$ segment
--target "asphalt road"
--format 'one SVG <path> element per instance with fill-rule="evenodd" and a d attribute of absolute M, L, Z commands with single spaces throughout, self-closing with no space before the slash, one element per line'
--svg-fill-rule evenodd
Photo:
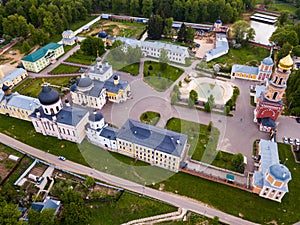
<path fill-rule="evenodd" d="M 220 221 L 233 225 L 245 225 L 256 224 L 228 214 L 227 214 L 216 209 L 212 208 L 207 205 L 193 199 L 170 193 L 164 192 L 150 188 L 144 186 L 133 182 L 110 175 L 82 165 L 73 162 L 68 160 L 64 161 L 59 160 L 57 156 L 53 155 L 32 147 L 16 140 L 10 137 L 0 133 L 0 142 L 15 148 L 19 149 L 35 157 L 39 158 L 48 162 L 60 168 L 77 173 L 90 176 L 98 180 L 109 183 L 109 184 L 121 187 L 128 190 L 153 198 L 158 199 L 169 204 L 192 211 L 196 213 L 204 215 L 211 218 L 217 215 L 220 219 Z"/>

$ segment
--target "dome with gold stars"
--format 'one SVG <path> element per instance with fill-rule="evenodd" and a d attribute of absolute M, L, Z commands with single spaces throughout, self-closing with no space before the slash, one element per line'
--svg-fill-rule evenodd
<path fill-rule="evenodd" d="M 286 70 L 291 69 L 291 68 L 293 65 L 293 60 L 290 54 L 290 52 L 288 55 L 283 58 L 279 61 L 279 68 L 284 69 L 282 70 Z"/>

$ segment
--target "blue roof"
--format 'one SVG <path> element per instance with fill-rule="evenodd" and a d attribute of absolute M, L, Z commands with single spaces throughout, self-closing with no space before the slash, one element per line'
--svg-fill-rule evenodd
<path fill-rule="evenodd" d="M 275 164 L 271 166 L 270 165 L 269 171 L 270 175 L 272 175 L 275 179 L 280 181 L 285 182 L 289 181 L 291 178 L 291 174 L 289 170 L 285 165 L 281 164 Z"/>
<path fill-rule="evenodd" d="M 111 140 L 116 140 L 117 132 L 118 134 L 118 129 L 112 128 L 114 127 L 106 126 L 108 127 L 104 127 L 101 132 L 100 135 L 101 136 Z"/>
<path fill-rule="evenodd" d="M 42 90 L 38 96 L 39 101 L 44 105 L 51 105 L 55 103 L 59 100 L 59 93 L 55 90 L 46 85 L 44 85 L 42 89 Z"/>
<path fill-rule="evenodd" d="M 31 209 L 35 210 L 39 212 L 41 212 L 45 209 L 53 209 L 55 214 L 56 212 L 60 206 L 60 201 L 58 201 L 50 199 L 47 199 L 43 202 L 33 202 L 31 206 Z"/>
<path fill-rule="evenodd" d="M 96 122 L 101 120 L 102 118 L 103 120 L 103 115 L 99 112 L 95 111 L 97 112 L 93 112 L 93 113 L 89 115 L 89 120 L 93 122 Z"/>
<path fill-rule="evenodd" d="M 136 144 L 150 148 L 169 154 L 179 157 L 181 156 L 184 150 L 185 144 L 187 141 L 187 135 L 171 131 L 161 128 L 129 119 L 126 122 L 119 131 L 117 135 L 118 139 L 126 140 Z"/>
<path fill-rule="evenodd" d="M 66 35 L 64 34 L 68 35 L 68 36 L 72 34 L 74 32 L 71 30 L 65 30 L 67 31 L 63 31 L 62 35 Z"/>
<path fill-rule="evenodd" d="M 83 118 L 88 112 L 87 110 L 71 106 L 70 107 L 64 106 L 56 115 L 57 121 L 56 119 L 57 123 L 59 123 L 74 126 L 76 126 Z M 46 118 L 52 121 L 52 116 L 48 115 L 45 114 L 42 107 L 40 107 L 39 110 L 41 114 L 41 118 Z M 33 112 L 30 116 L 34 118 L 36 118 L 36 112 Z"/>
<path fill-rule="evenodd" d="M 12 80 L 25 73 L 27 73 L 27 71 L 25 69 L 21 68 L 16 68 L 3 78 L 0 81 L 0 83 L 2 83 L 8 80 Z"/>
<path fill-rule="evenodd" d="M 106 38 L 108 36 L 106 32 L 104 31 L 102 31 L 98 33 L 98 37 L 102 38 Z"/>
<path fill-rule="evenodd" d="M 33 202 L 31 206 L 31 210 L 32 209 L 36 211 L 41 212 L 42 211 L 44 207 L 44 203 L 42 202 Z"/>
<path fill-rule="evenodd" d="M 263 126 L 265 126 L 275 129 L 276 127 L 275 121 L 271 118 L 269 117 L 264 117 L 266 118 L 261 118 L 261 122 Z"/>
<path fill-rule="evenodd" d="M 119 81 L 118 85 L 114 85 L 114 77 L 116 75 L 112 75 L 108 80 L 104 82 L 104 89 L 105 87 L 108 92 L 116 93 L 116 95 L 119 91 L 120 90 L 125 90 L 127 88 L 128 84 L 128 82 L 124 80 L 119 80 Z"/>
<path fill-rule="evenodd" d="M 232 67 L 232 73 L 240 72 L 241 73 L 251 74 L 255 74 L 257 75 L 259 70 L 258 67 L 248 66 L 244 65 L 234 64 Z"/>
<path fill-rule="evenodd" d="M 264 173 L 271 165 L 279 163 L 279 158 L 278 153 L 277 144 L 278 143 L 267 140 L 261 139 L 259 143 L 260 148 L 261 162 L 261 169 Z"/>
<path fill-rule="evenodd" d="M 216 44 L 216 48 L 210 50 L 205 53 L 212 56 L 218 55 L 220 53 L 225 52 L 229 50 L 229 46 L 227 41 L 218 41 L 217 39 Z"/>
<path fill-rule="evenodd" d="M 91 85 L 92 85 L 93 82 L 92 82 L 91 78 L 87 77 L 82 77 L 78 79 L 77 82 L 76 81 L 78 87 L 87 87 Z"/>
<path fill-rule="evenodd" d="M 271 57 L 267 57 L 263 59 L 262 63 L 265 65 L 270 66 L 274 65 L 273 59 Z"/>
<path fill-rule="evenodd" d="M 62 46 L 63 45 L 59 44 L 51 42 L 52 43 L 50 43 L 43 47 L 38 49 L 38 50 L 22 58 L 23 61 L 27 61 L 34 62 L 45 56 L 49 50 L 54 50 Z"/>
<path fill-rule="evenodd" d="M 219 19 L 215 21 L 215 23 L 220 24 L 223 22 Z"/>

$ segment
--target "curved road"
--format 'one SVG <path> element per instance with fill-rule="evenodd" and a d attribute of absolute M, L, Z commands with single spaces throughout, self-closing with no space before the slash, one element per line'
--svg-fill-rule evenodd
<path fill-rule="evenodd" d="M 170 193 L 160 191 L 150 188 L 144 186 L 118 177 L 107 174 L 71 161 L 60 161 L 57 156 L 53 155 L 32 147 L 16 140 L 4 134 L 0 133 L 0 142 L 15 148 L 19 149 L 35 157 L 39 158 L 52 164 L 63 169 L 77 173 L 90 176 L 95 179 L 103 181 L 108 183 L 112 185 L 119 186 L 125 189 L 160 200 L 169 204 L 192 211 L 196 213 L 204 215 L 211 218 L 217 215 L 220 219 L 220 221 L 233 225 L 251 225 L 256 224 L 233 216 L 212 208 L 196 200 L 181 196 Z"/>

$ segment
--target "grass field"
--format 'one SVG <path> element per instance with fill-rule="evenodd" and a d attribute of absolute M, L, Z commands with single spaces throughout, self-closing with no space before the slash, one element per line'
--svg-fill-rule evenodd
<path fill-rule="evenodd" d="M 252 46 L 250 45 L 246 45 L 248 46 L 238 49 L 236 49 L 230 48 L 229 53 L 211 61 L 211 62 L 207 64 L 211 67 L 215 63 L 231 65 L 234 64 L 240 64 L 244 65 L 253 62 L 253 59 L 255 59 L 255 63 L 259 64 L 261 60 L 268 56 L 269 56 L 270 52 L 266 49 L 261 48 Z"/>
<path fill-rule="evenodd" d="M 295 14 L 295 12 L 297 9 L 297 7 L 293 5 L 291 4 L 293 3 L 288 3 L 281 1 L 273 1 L 275 2 L 271 2 L 273 3 L 267 8 L 268 10 L 277 11 L 279 12 L 285 10 L 289 11 L 291 14 Z"/>
<path fill-rule="evenodd" d="M 80 68 L 72 66 L 61 64 L 59 65 L 51 71 L 50 70 L 49 74 L 62 74 L 75 73 L 79 72 Z"/>
<path fill-rule="evenodd" d="M 133 63 L 135 64 L 128 65 L 120 69 L 120 71 L 126 72 L 131 74 L 132 75 L 136 76 L 137 74 L 138 76 L 140 65 L 140 63 Z"/>
<path fill-rule="evenodd" d="M 148 111 L 146 112 L 144 112 L 140 117 L 140 121 L 147 124 L 156 125 L 160 118 L 160 114 L 156 112 Z"/>
<path fill-rule="evenodd" d="M 55 85 L 59 86 L 68 87 L 71 83 L 69 82 L 72 77 L 60 77 L 56 78 L 43 78 L 45 79 L 40 78 L 36 79 L 32 82 L 33 79 L 31 78 L 26 78 L 28 79 L 16 88 L 15 87 L 14 91 L 18 91 L 22 94 L 28 96 L 34 97 L 37 98 L 42 89 L 42 85 L 44 81 L 51 84 L 51 85 Z M 55 89 L 60 92 L 62 91 L 59 89 Z M 21 88 L 26 87 L 23 89 Z"/>
<path fill-rule="evenodd" d="M 141 196 L 141 197 L 125 192 L 122 196 L 119 201 L 107 204 L 103 204 L 98 205 L 98 209 L 94 210 L 92 208 L 92 221 L 89 223 L 92 225 L 97 225 L 101 224 L 110 225 L 115 225 L 124 223 L 133 220 L 146 217 L 173 212 L 178 210 L 175 207 L 159 202 Z"/>
<path fill-rule="evenodd" d="M 76 63 L 80 64 L 89 65 L 95 62 L 96 56 L 88 56 L 83 54 L 82 51 L 79 50 L 77 51 L 70 56 L 64 61 L 69 62 Z"/>
<path fill-rule="evenodd" d="M 173 66 L 167 65 L 167 66 L 163 71 L 161 68 L 161 63 L 157 62 L 150 61 L 146 61 L 144 64 L 144 81 L 147 83 L 156 90 L 159 91 L 164 91 L 169 87 L 171 86 L 173 82 L 177 80 L 183 72 L 183 70 L 179 68 Z M 152 67 L 151 71 L 150 69 L 150 64 Z"/>

